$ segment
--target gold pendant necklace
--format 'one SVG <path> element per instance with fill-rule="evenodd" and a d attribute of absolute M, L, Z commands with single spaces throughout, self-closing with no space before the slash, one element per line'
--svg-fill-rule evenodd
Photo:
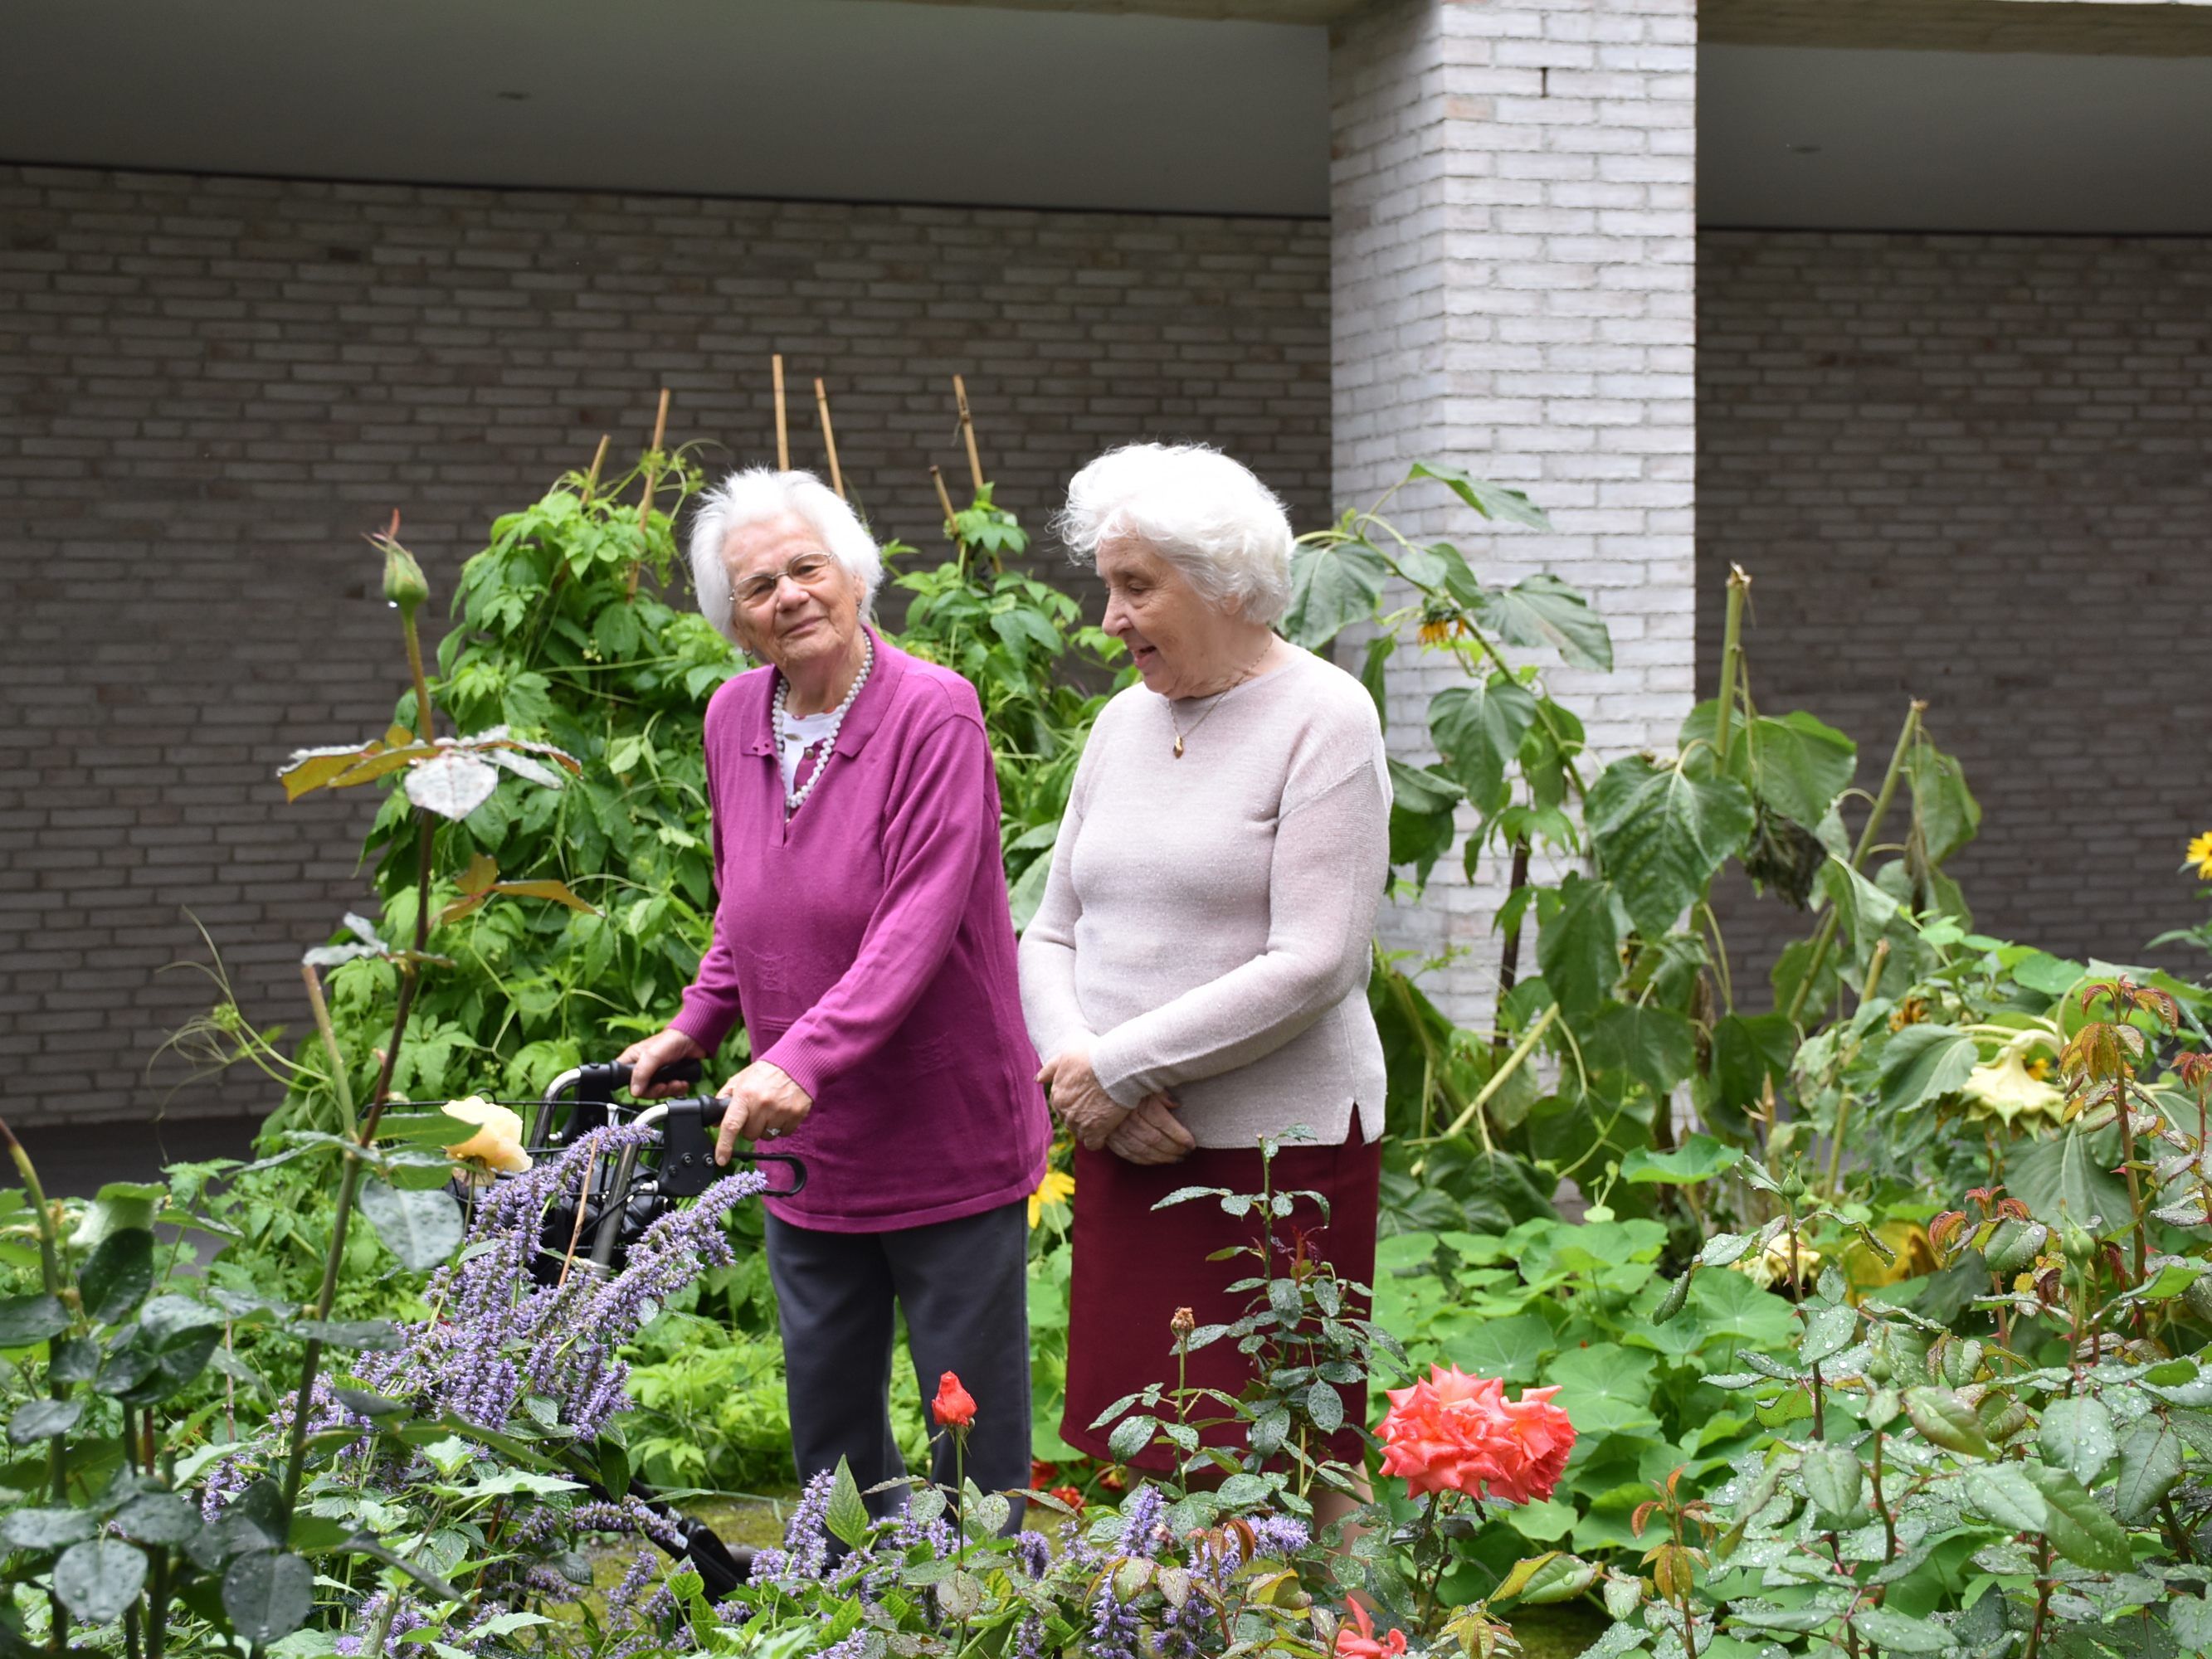
<path fill-rule="evenodd" d="M 1241 672 L 1232 682 L 1216 695 L 1212 702 L 1198 718 L 1187 732 L 1181 727 L 1175 713 L 1175 700 L 1170 699 L 1168 704 L 1171 729 L 1175 732 L 1172 757 L 1179 760 L 1184 756 L 1186 738 L 1194 735 L 1234 690 L 1248 681 L 1268 653 L 1263 649 L 1260 659 Z"/>

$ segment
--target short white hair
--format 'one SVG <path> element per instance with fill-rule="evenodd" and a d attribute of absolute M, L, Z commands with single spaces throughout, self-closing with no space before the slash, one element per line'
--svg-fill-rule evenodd
<path fill-rule="evenodd" d="M 733 531 L 795 515 L 817 533 L 824 547 L 861 589 L 861 617 L 872 618 L 874 595 L 884 575 L 881 553 L 873 538 L 850 507 L 811 472 L 757 466 L 736 471 L 702 495 L 692 523 L 688 546 L 690 565 L 701 611 L 726 638 L 743 647 L 733 618 L 732 586 L 723 556 L 729 536 Z"/>
<path fill-rule="evenodd" d="M 1217 450 L 1200 445 L 1133 444 L 1108 451 L 1082 468 L 1070 483 L 1066 507 L 1056 521 L 1062 540 L 1077 556 L 1096 562 L 1102 543 L 1126 538 L 1141 540 L 1177 568 L 1206 600 L 1249 621 L 1272 624 L 1288 605 L 1292 533 L 1284 503 L 1247 467 Z"/>

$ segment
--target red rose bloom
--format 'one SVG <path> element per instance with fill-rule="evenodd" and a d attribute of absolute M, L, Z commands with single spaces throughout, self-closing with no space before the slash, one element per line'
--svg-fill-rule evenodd
<path fill-rule="evenodd" d="M 956 1372 L 947 1371 L 942 1374 L 939 1389 L 931 1407 L 936 1424 L 958 1430 L 965 1430 L 972 1424 L 977 1411 L 976 1402 L 961 1384 Z"/>
<path fill-rule="evenodd" d="M 1410 1497 L 1446 1490 L 1527 1504 L 1549 1498 L 1564 1473 L 1577 1433 L 1565 1412 L 1550 1403 L 1557 1387 L 1524 1390 L 1519 1401 L 1506 1401 L 1500 1380 L 1472 1377 L 1455 1368 L 1436 1365 L 1429 1379 L 1387 1394 L 1392 1406 L 1375 1431 L 1384 1443 L 1383 1474 L 1406 1479 Z"/>
<path fill-rule="evenodd" d="M 1336 1659 L 1393 1659 L 1407 1651 L 1407 1640 L 1401 1630 L 1393 1627 L 1383 1638 L 1376 1638 L 1372 1620 L 1365 1607 L 1356 1600 L 1349 1603 L 1348 1611 L 1357 1629 L 1344 1626 L 1338 1631 L 1334 1650 Z"/>

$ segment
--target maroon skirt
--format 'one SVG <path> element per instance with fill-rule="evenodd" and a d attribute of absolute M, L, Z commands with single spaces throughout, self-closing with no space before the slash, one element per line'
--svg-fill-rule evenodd
<path fill-rule="evenodd" d="M 1208 1261 L 1218 1251 L 1256 1242 L 1261 1223 L 1256 1213 L 1232 1218 L 1214 1199 L 1200 1199 L 1155 1212 L 1157 1201 L 1183 1186 L 1203 1186 L 1257 1193 L 1262 1164 L 1257 1148 L 1197 1150 L 1179 1164 L 1139 1165 L 1078 1146 L 1076 1150 L 1066 1402 L 1060 1435 L 1071 1446 L 1109 1463 L 1111 1422 L 1094 1429 L 1091 1423 L 1116 1400 L 1157 1382 L 1172 1389 L 1178 1377 L 1170 1322 L 1177 1308 L 1189 1307 L 1200 1326 L 1232 1322 L 1249 1311 L 1247 1295 L 1230 1296 L 1225 1286 L 1257 1271 L 1251 1255 Z M 1310 1198 L 1273 1224 L 1279 1254 L 1303 1231 L 1308 1250 L 1331 1263 L 1342 1279 L 1371 1285 L 1375 1265 L 1381 1143 L 1363 1144 L 1356 1113 L 1343 1146 L 1285 1146 L 1273 1162 L 1273 1187 L 1319 1192 L 1329 1201 L 1327 1222 Z M 1186 1384 L 1238 1396 L 1253 1380 L 1253 1366 L 1232 1339 L 1222 1338 L 1188 1354 Z M 1346 1425 L 1332 1437 L 1329 1455 L 1357 1466 L 1364 1456 L 1364 1387 L 1340 1384 Z M 1172 1447 L 1155 1443 L 1127 1462 L 1140 1470 L 1170 1472 L 1179 1459 Z M 1242 1425 L 1224 1422 L 1204 1432 L 1206 1444 L 1242 1445 Z M 1224 1415 L 1218 1402 L 1202 1401 L 1192 1407 L 1194 1418 Z M 1346 1310 L 1353 1316 L 1367 1316 L 1364 1297 Z"/>

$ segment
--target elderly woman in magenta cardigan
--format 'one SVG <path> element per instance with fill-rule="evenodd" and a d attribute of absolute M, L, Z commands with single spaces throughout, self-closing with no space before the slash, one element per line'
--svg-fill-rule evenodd
<path fill-rule="evenodd" d="M 742 1018 L 754 1058 L 719 1091 L 727 1102 L 716 1158 L 726 1163 L 738 1139 L 774 1141 L 804 1158 L 811 1176 L 802 1195 L 768 1200 L 767 1252 L 781 1320 L 794 1458 L 802 1480 L 848 1458 L 862 1489 L 902 1474 L 886 1407 L 896 1306 L 904 1310 L 914 1364 L 927 1389 L 954 1370 L 980 1407 L 966 1452 L 968 1474 L 988 1490 L 1028 1485 L 1030 1395 L 1025 1302 L 1026 1200 L 1040 1182 L 1050 1131 L 1024 1024 L 1000 851 L 996 779 L 976 694 L 963 678 L 890 647 L 866 622 L 883 568 L 875 542 L 843 502 L 807 474 L 754 470 L 736 474 L 703 498 L 690 535 L 690 562 L 702 611 L 764 665 L 718 689 L 705 712 L 705 758 L 719 898 L 710 947 L 669 1027 L 626 1051 L 635 1093 L 666 1093 L 653 1073 L 676 1059 L 710 1056 Z M 952 1480 L 951 1450 L 940 1441 L 933 1477 Z"/>
<path fill-rule="evenodd" d="M 1346 1278 L 1368 1283 L 1373 1272 L 1384 1093 L 1384 1054 L 1365 999 L 1372 930 L 1387 872 L 1389 794 L 1380 720 L 1357 680 L 1271 631 L 1287 603 L 1291 536 L 1282 506 L 1243 465 L 1207 448 L 1133 446 L 1102 455 L 1073 479 L 1060 526 L 1069 547 L 1092 558 L 1108 591 L 1104 628 L 1125 643 L 1141 677 L 1103 710 L 1077 770 L 1042 902 L 1020 946 L 1023 1001 L 1053 1101 L 1078 1138 L 1065 1439 L 1097 1457 L 1110 1455 L 1094 1419 L 1117 1398 L 1175 1375 L 1169 1323 L 1177 1306 L 1190 1305 L 1200 1323 L 1232 1321 L 1244 1311 L 1223 1287 L 1250 1267 L 1206 1257 L 1251 1239 L 1251 1224 L 1198 1202 L 1154 1212 L 1156 1201 L 1184 1184 L 1258 1190 L 1261 1138 L 1303 1124 L 1318 1138 L 1279 1155 L 1274 1185 L 1326 1194 L 1328 1220 L 1304 1202 L 1291 1220 Z M 1237 1394 L 1250 1381 L 1247 1359 L 1223 1340 L 1191 1354 L 1188 1382 Z M 1362 1443 L 1347 1428 L 1332 1450 L 1356 1466 Z M 1360 1389 L 1346 1386 L 1346 1422 L 1364 1416 Z M 1140 1468 L 1172 1468 L 1167 1448 L 1133 1459 Z"/>

